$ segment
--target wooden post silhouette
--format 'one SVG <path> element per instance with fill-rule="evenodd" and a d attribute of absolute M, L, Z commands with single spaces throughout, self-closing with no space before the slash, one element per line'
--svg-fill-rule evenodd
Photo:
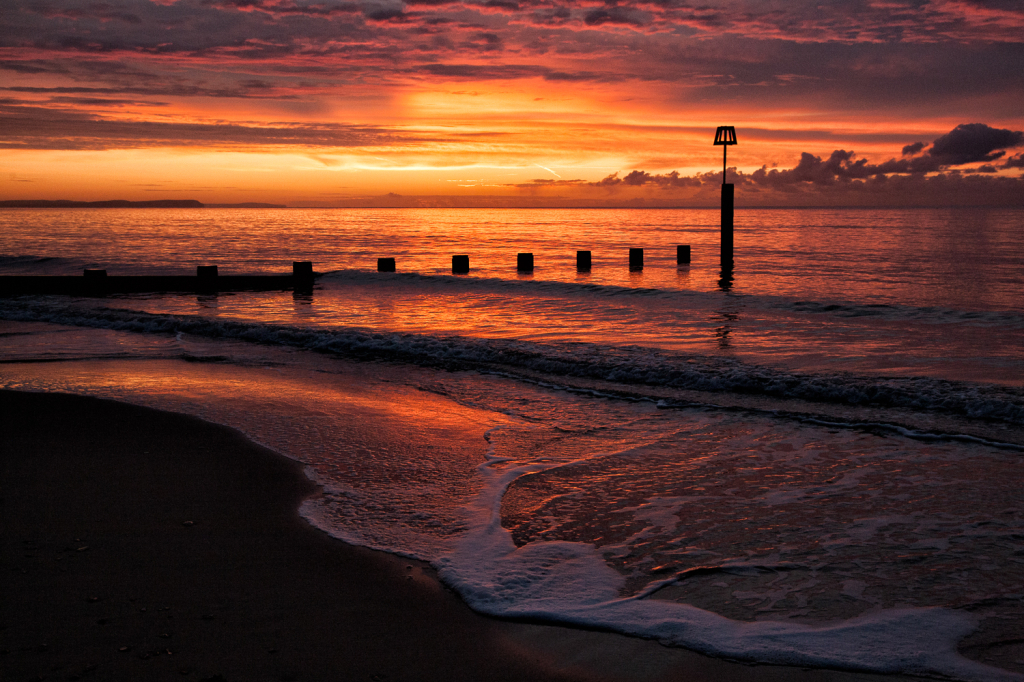
<path fill-rule="evenodd" d="M 309 261 L 297 261 L 293 263 L 293 271 L 292 275 L 294 292 L 303 295 L 312 295 L 314 284 L 313 262 Z"/>
<path fill-rule="evenodd" d="M 691 253 L 689 245 L 677 245 L 677 264 L 689 264 L 691 261 Z"/>
<path fill-rule="evenodd" d="M 458 274 L 469 273 L 469 255 L 452 255 L 452 272 Z"/>
<path fill-rule="evenodd" d="M 644 266 L 643 249 L 641 248 L 629 248 L 629 267 L 631 271 L 642 270 Z"/>
<path fill-rule="evenodd" d="M 395 258 L 377 258 L 377 272 L 396 272 L 396 263 Z"/>
<path fill-rule="evenodd" d="M 216 294 L 218 286 L 218 266 L 214 265 L 201 266 L 197 266 L 197 292 L 208 294 Z"/>
<path fill-rule="evenodd" d="M 83 276 L 85 285 L 83 288 L 88 295 L 101 296 L 105 295 L 106 289 L 107 273 L 105 269 L 84 269 Z"/>
<path fill-rule="evenodd" d="M 534 268 L 534 258 L 532 253 L 517 253 L 517 270 L 523 272 L 532 272 Z"/>
<path fill-rule="evenodd" d="M 587 250 L 577 250 L 577 272 L 589 272 L 591 269 L 591 251 Z"/>

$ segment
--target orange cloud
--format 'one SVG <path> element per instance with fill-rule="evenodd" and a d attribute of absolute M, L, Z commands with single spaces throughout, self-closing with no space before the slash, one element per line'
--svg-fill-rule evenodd
<path fill-rule="evenodd" d="M 317 191 L 276 197 L 280 203 L 375 194 L 471 196 L 603 192 L 612 184 L 589 186 L 614 176 L 635 199 L 663 200 L 665 191 L 688 192 L 721 162 L 709 138 L 718 123 L 737 125 L 742 142 L 728 157 L 759 192 L 793 195 L 800 185 L 778 181 L 801 173 L 831 163 L 849 175 L 884 166 L 886 173 L 848 178 L 865 186 L 845 194 L 858 202 L 886 191 L 879 177 L 913 171 L 953 177 L 939 138 L 965 122 L 983 121 L 992 130 L 1024 129 L 1024 9 L 1012 1 L 932 0 L 921 3 L 825 3 L 800 0 L 770 7 L 752 0 L 712 0 L 696 7 L 677 0 L 622 2 L 598 0 L 160 0 L 62 0 L 10 0 L 0 20 L 0 146 L 10 151 L 1 168 L 21 178 L 31 166 L 37 185 L 62 196 L 71 168 L 103 168 L 103 177 L 119 178 L 124 163 L 159 186 L 168 186 L 173 159 L 199 156 L 216 167 L 218 155 L 248 154 L 287 188 L 317 187 Z M 1016 179 L 1020 156 L 995 156 L 1003 147 L 978 155 L 974 169 L 995 181 Z M 533 183 L 539 165 L 580 184 Z M 922 140 L 935 140 L 932 150 L 898 159 L 894 151 Z M 208 201 L 240 189 L 211 177 Z M 26 182 L 0 182 L 0 196 L 19 199 Z M 60 151 L 64 172 L 47 173 L 42 162 Z M 827 151 L 849 149 L 860 156 L 834 161 Z M 472 168 L 474 183 L 454 182 Z M 151 164 L 135 164 L 137 154 L 150 154 Z M 341 173 L 360 177 L 338 184 Z M 188 187 L 185 175 L 172 181 Z"/>

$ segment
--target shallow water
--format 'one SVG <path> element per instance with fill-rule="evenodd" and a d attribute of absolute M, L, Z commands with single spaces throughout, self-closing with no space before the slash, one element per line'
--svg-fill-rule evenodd
<path fill-rule="evenodd" d="M 718 291 L 718 210 L 375 209 L 369 210 L 305 209 L 253 210 L 227 209 L 165 210 L 125 209 L 11 209 L 0 211 L 0 254 L 9 260 L 0 267 L 58 274 L 78 274 L 82 267 L 107 267 L 111 274 L 190 274 L 198 264 L 218 264 L 223 273 L 285 272 L 292 260 L 314 260 L 318 270 L 374 269 L 378 256 L 396 257 L 399 273 L 449 274 L 452 253 L 469 254 L 473 277 L 515 278 L 516 252 L 535 253 L 533 280 L 699 291 Z M 736 293 L 781 296 L 798 300 L 835 301 L 993 311 L 1024 311 L 1018 288 L 1024 257 L 1020 248 L 1024 209 L 741 209 L 736 212 L 736 269 L 731 286 Z M 593 270 L 580 277 L 574 269 L 577 249 L 593 251 Z M 630 247 L 645 248 L 645 269 L 638 273 L 625 268 Z M 675 245 L 691 244 L 693 256 L 689 268 L 676 269 Z"/>
<path fill-rule="evenodd" d="M 40 297 L 0 300 L 0 387 L 100 395 L 193 414 L 238 428 L 256 440 L 305 463 L 325 493 L 304 506 L 306 518 L 345 540 L 431 560 L 474 607 L 485 612 L 592 624 L 738 658 L 999 680 L 1002 674 L 956 655 L 957 640 L 972 658 L 1022 671 L 1024 513 L 1019 462 L 1024 453 L 1023 308 L 1019 300 L 1022 211 L 743 211 L 744 256 L 727 291 L 707 258 L 715 236 L 712 211 L 668 211 L 4 212 L 0 221 L 17 228 L 0 236 L 0 266 L 6 273 L 74 271 L 86 264 L 127 272 L 188 270 L 219 237 L 223 256 L 252 270 L 281 270 L 291 258 L 313 259 L 324 275 L 311 296 L 276 291 L 213 296 L 157 295 L 80 299 Z M 544 265 L 531 276 L 520 275 L 494 255 L 532 249 Z M 648 250 L 644 272 L 631 273 L 612 255 L 639 239 Z M 595 271 L 582 277 L 571 269 L 576 243 L 595 244 Z M 452 276 L 444 266 L 453 250 L 471 253 L 471 276 Z M 680 268 L 668 257 L 683 234 L 694 246 L 695 264 Z M 375 273 L 365 263 L 381 252 L 399 257 L 399 274 Z M 27 225 L 42 214 L 52 228 L 33 242 Z"/>

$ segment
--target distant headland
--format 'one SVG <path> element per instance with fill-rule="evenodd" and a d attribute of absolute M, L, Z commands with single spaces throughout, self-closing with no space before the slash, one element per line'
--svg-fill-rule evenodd
<path fill-rule="evenodd" d="M 286 205 L 253 202 L 230 204 L 204 204 L 196 200 L 163 200 L 141 201 L 115 200 L 85 202 L 81 201 L 59 200 L 2 200 L 0 204 L 0 208 L 179 208 L 287 208 Z"/>

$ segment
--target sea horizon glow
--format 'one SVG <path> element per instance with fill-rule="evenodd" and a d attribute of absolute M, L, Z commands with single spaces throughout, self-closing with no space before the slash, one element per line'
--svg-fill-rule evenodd
<path fill-rule="evenodd" d="M 740 139 L 729 155 L 739 206 L 1023 205 L 1024 11 L 1016 3 L 936 0 L 899 3 L 715 2 L 697 7 L 678 2 L 609 2 L 530 0 L 523 2 L 343 2 L 332 0 L 121 0 L 99 4 L 73 0 L 55 5 L 16 0 L 0 16 L 0 149 L 0 199 L 196 199 L 205 203 L 269 202 L 296 206 L 620 206 L 713 206 L 721 180 L 721 150 L 711 144 L 716 125 L 735 125 Z"/>

